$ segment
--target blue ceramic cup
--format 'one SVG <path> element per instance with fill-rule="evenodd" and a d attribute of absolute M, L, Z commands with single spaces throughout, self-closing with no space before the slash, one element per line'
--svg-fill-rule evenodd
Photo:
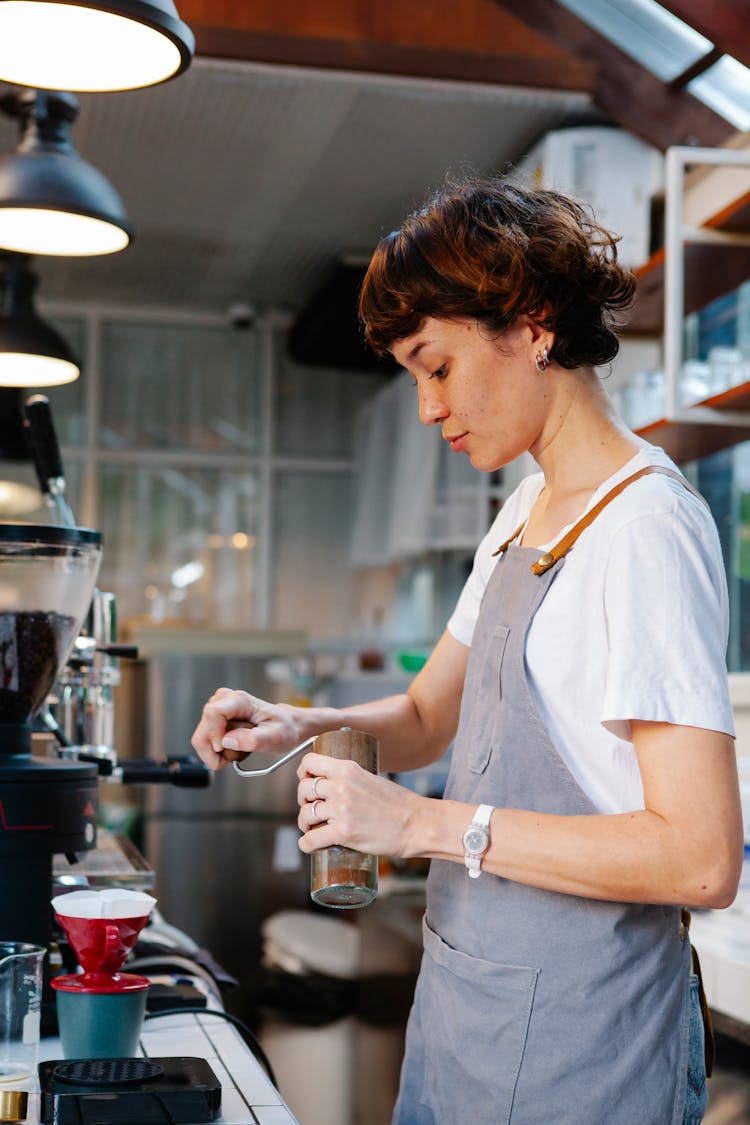
<path fill-rule="evenodd" d="M 66 1059 L 81 1058 L 131 1058 L 137 1055 L 144 1016 L 149 981 L 145 978 L 131 974 L 115 974 L 116 981 L 110 978 L 111 983 L 119 987 L 110 991 L 93 991 L 90 986 L 92 973 L 78 976 L 56 978 L 51 982 L 56 991 L 56 1003 L 59 1031 L 63 1054 Z M 82 976 L 88 977 L 89 988 L 74 985 L 82 980 Z"/>

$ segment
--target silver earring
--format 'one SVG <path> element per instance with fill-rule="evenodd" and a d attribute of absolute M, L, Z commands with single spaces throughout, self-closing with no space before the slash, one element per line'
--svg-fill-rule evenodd
<path fill-rule="evenodd" d="M 536 369 L 539 373 L 543 373 L 548 368 L 550 360 L 547 348 L 545 346 L 536 354 L 535 361 L 535 365 Z"/>

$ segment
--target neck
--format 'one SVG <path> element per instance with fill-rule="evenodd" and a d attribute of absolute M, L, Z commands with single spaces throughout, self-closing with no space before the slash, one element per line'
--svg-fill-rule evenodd
<path fill-rule="evenodd" d="M 559 496 L 581 492 L 590 492 L 630 460 L 646 443 L 631 432 L 618 417 L 595 372 L 591 369 L 567 370 L 556 367 L 551 373 L 551 399 L 546 421 L 538 441 L 530 451 L 544 473 L 546 494 Z"/>

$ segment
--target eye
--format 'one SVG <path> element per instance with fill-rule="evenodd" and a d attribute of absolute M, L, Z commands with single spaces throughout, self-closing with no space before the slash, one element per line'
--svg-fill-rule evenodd
<path fill-rule="evenodd" d="M 436 378 L 440 380 L 445 378 L 447 374 L 447 364 L 442 364 L 430 374 L 430 378 Z"/>

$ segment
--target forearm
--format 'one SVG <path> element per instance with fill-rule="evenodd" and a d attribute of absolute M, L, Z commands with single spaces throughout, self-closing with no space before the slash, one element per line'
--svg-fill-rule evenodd
<path fill-rule="evenodd" d="M 456 732 L 468 653 L 468 649 L 446 632 L 440 639 L 427 663 L 410 685 L 406 693 L 342 709 L 324 708 L 296 709 L 295 722 L 299 722 L 303 738 L 343 726 L 366 730 L 379 740 L 381 771 L 398 772 L 419 768 L 436 760 L 446 751 Z"/>
<path fill-rule="evenodd" d="M 406 693 L 346 708 L 315 707 L 295 708 L 301 741 L 308 737 L 346 726 L 367 732 L 378 738 L 380 757 L 380 769 L 384 772 L 399 772 L 419 768 L 434 761 L 444 753 L 450 740 L 433 729 L 414 698 Z"/>
<path fill-rule="evenodd" d="M 736 892 L 738 843 L 717 824 L 715 832 L 709 834 L 715 845 L 706 847 L 702 831 L 691 832 L 686 823 L 673 824 L 649 809 L 616 815 L 560 816 L 500 807 L 493 812 L 491 823 L 491 843 L 482 863 L 484 872 L 547 890 L 602 900 L 716 907 L 728 906 Z M 462 835 L 471 820 L 477 805 L 423 799 L 414 811 L 406 838 L 405 855 L 463 861 Z"/>

